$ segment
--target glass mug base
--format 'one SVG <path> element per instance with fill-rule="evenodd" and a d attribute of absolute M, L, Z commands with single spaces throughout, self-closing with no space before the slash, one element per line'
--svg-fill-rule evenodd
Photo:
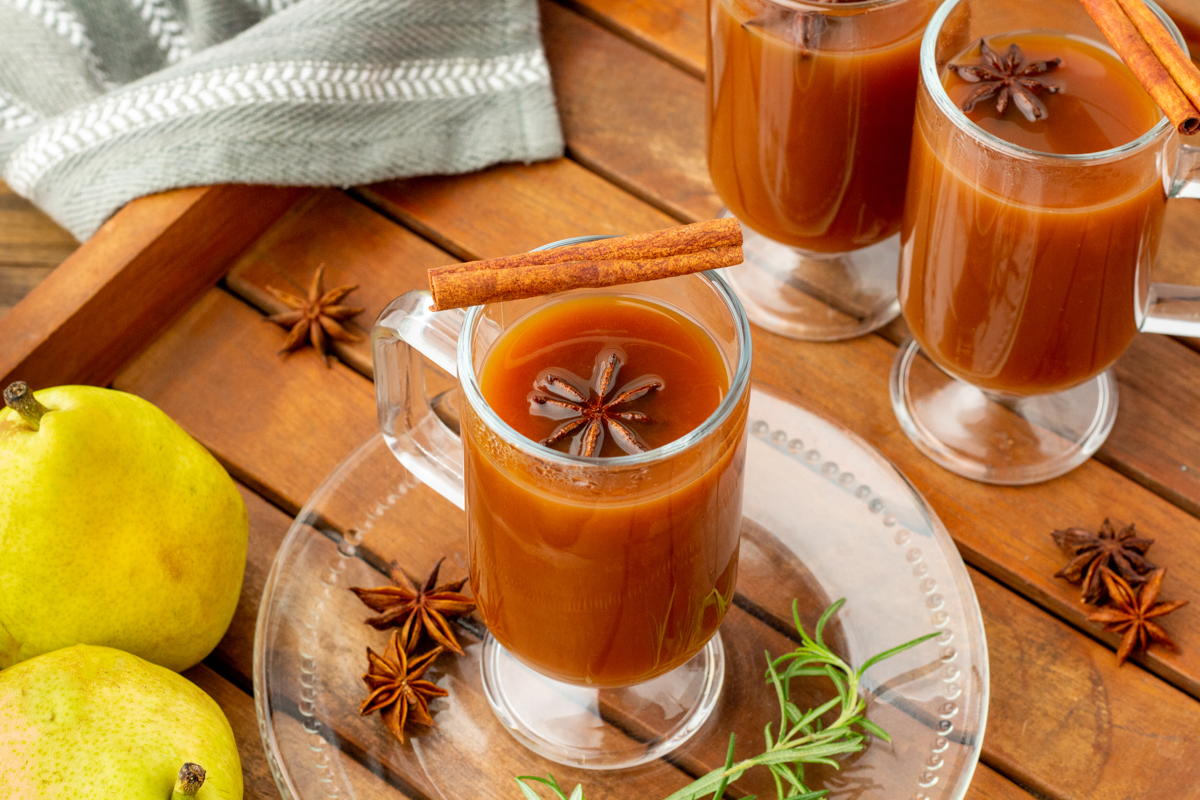
<path fill-rule="evenodd" d="M 555 681 L 527 667 L 510 654 L 488 633 L 483 643 L 482 676 L 488 703 L 506 730 L 523 745 L 551 761 L 580 768 L 603 770 L 628 768 L 656 760 L 678 748 L 700 729 L 715 707 L 724 681 L 724 650 L 719 633 L 714 635 L 700 652 L 678 668 L 648 682 L 624 688 L 594 688 Z"/>
<path fill-rule="evenodd" d="M 845 253 L 825 254 L 802 251 L 759 234 L 743 224 L 745 262 L 720 271 L 741 300 L 749 320 L 761 327 L 790 338 L 813 341 L 836 341 L 855 337 L 874 331 L 896 318 L 899 313 L 896 276 L 900 254 L 899 233 L 867 248 Z M 728 210 L 722 210 L 722 217 L 733 216 Z"/>
<path fill-rule="evenodd" d="M 1110 433 L 1117 413 L 1118 395 L 1116 378 L 1110 369 L 1082 384 L 1060 392 L 1026 397 L 1002 396 L 985 391 L 949 375 L 925 356 L 916 342 L 910 339 L 898 352 L 891 371 L 890 386 L 893 409 L 905 433 L 924 454 L 949 471 L 979 482 L 1002 485 L 1024 485 L 1045 481 L 1069 472 L 1096 452 Z"/>

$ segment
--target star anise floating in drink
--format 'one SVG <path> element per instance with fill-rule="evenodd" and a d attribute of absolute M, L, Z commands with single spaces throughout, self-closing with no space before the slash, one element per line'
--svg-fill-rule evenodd
<path fill-rule="evenodd" d="M 1185 605 L 1188 601 L 1157 602 L 1166 569 L 1158 569 L 1150 573 L 1137 593 L 1122 577 L 1106 570 L 1102 572 L 1103 580 L 1114 603 L 1086 617 L 1090 621 L 1104 623 L 1106 630 L 1124 633 L 1117 655 L 1118 665 L 1122 664 L 1136 650 L 1145 650 L 1152 643 L 1156 642 L 1174 649 L 1178 649 L 1165 630 L 1152 620 L 1172 612 Z"/>
<path fill-rule="evenodd" d="M 413 652 L 423 632 L 440 646 L 459 655 L 464 654 L 448 621 L 463 616 L 475 610 L 475 601 L 460 592 L 467 579 L 436 585 L 443 558 L 437 562 L 423 587 L 417 588 L 394 563 L 388 575 L 396 585 L 371 588 L 350 588 L 363 603 L 381 615 L 365 620 L 367 624 L 379 630 L 398 628 L 404 651 Z"/>
<path fill-rule="evenodd" d="M 529 395 L 530 413 L 564 420 L 541 444 L 550 446 L 569 437 L 576 436 L 569 449 L 573 455 L 595 456 L 602 447 L 606 430 L 622 450 L 630 454 L 645 452 L 649 448 L 625 423 L 648 423 L 652 421 L 648 415 L 637 411 L 620 410 L 621 406 L 664 388 L 664 382 L 655 375 L 644 376 L 628 384 L 611 399 L 606 399 L 616 386 L 616 380 L 623 362 L 620 353 L 610 350 L 601 352 L 597 358 L 589 391 L 578 388 L 578 379 L 571 381 L 566 370 L 546 370 L 535 380 L 535 391 Z"/>
<path fill-rule="evenodd" d="M 440 646 L 418 656 L 410 656 L 401 644 L 401 631 L 394 631 L 382 656 L 367 647 L 368 672 L 361 677 L 371 692 L 360 706 L 360 715 L 366 716 L 379 710 L 386 725 L 403 744 L 405 723 L 411 722 L 426 726 L 435 726 L 429 707 L 429 701 L 434 698 L 448 696 L 448 692 L 422 677 L 443 650 Z"/>
<path fill-rule="evenodd" d="M 964 112 L 971 112 L 978 103 L 994 97 L 997 113 L 1004 114 L 1010 100 L 1030 122 L 1046 119 L 1048 113 L 1046 107 L 1036 95 L 1041 92 L 1058 93 L 1061 87 L 1046 83 L 1042 76 L 1056 69 L 1061 63 L 1061 59 L 1026 62 L 1021 50 L 1015 43 L 1002 56 L 990 48 L 986 41 L 981 39 L 981 61 L 976 65 L 950 65 L 966 82 L 979 84 L 967 97 L 962 106 Z"/>
<path fill-rule="evenodd" d="M 270 286 L 266 289 L 288 307 L 288 311 L 266 317 L 268 321 L 290 329 L 280 353 L 295 351 L 310 342 L 327 368 L 331 366 L 328 356 L 328 338 L 343 342 L 355 342 L 361 340 L 360 336 L 346 329 L 341 323 L 360 313 L 364 309 L 340 304 L 358 286 L 354 285 L 340 286 L 325 293 L 323 286 L 325 264 L 321 263 L 315 271 L 307 298 L 301 298 Z"/>
<path fill-rule="evenodd" d="M 1081 601 L 1088 604 L 1101 605 L 1108 599 L 1105 583 L 1102 579 L 1105 570 L 1115 572 L 1131 585 L 1141 584 L 1149 573 L 1157 567 L 1144 556 L 1154 540 L 1138 537 L 1133 524 L 1118 529 L 1106 518 L 1097 533 L 1077 527 L 1053 531 L 1052 536 L 1058 545 L 1073 560 L 1055 575 L 1082 587 Z"/>

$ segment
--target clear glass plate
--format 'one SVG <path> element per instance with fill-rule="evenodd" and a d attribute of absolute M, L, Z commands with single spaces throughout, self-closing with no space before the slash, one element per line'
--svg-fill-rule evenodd
<path fill-rule="evenodd" d="M 615 772 L 582 771 L 550 763 L 524 748 L 500 725 L 487 703 L 480 677 L 480 626 L 460 627 L 465 656 L 442 655 L 427 676 L 451 694 L 431 704 L 437 728 L 414 729 L 402 745 L 375 716 L 359 717 L 366 646 L 381 653 L 389 635 L 361 624 L 370 613 L 347 588 L 388 584 L 383 571 L 391 561 L 419 581 L 443 555 L 442 582 L 466 576 L 464 513 L 406 472 L 378 435 L 365 442 L 332 473 L 302 509 L 277 555 L 265 589 L 256 630 L 254 680 L 260 730 L 279 789 L 288 800 L 327 798 L 519 798 L 514 775 L 553 773 L 567 789 L 583 782 L 588 800 L 663 797 L 723 760 L 731 732 L 736 732 L 738 759 L 761 753 L 763 725 L 778 720 L 778 703 L 764 679 L 764 647 L 778 654 L 795 646 L 787 639 L 792 598 L 799 598 L 802 619 L 809 628 L 826 605 L 843 596 L 847 601 L 825 638 L 852 664 L 924 633 L 937 631 L 937 638 L 867 671 L 868 717 L 892 734 L 892 744 L 876 740 L 836 771 L 822 766 L 806 773 L 813 788 L 829 788 L 834 799 L 955 800 L 964 796 L 978 759 L 988 703 L 988 661 L 981 615 L 966 568 L 944 527 L 914 488 L 878 451 L 847 430 L 756 387 L 752 391 L 742 551 L 737 600 L 723 624 L 725 687 L 710 720 L 667 761 Z M 804 707 L 833 695 L 816 678 L 806 680 L 796 701 Z M 775 794 L 765 775 L 749 774 L 737 785 L 764 798 Z"/>

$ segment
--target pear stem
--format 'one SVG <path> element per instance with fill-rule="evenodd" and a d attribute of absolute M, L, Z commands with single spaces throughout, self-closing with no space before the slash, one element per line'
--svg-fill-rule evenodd
<path fill-rule="evenodd" d="M 185 798 L 194 798 L 205 781 L 206 771 L 200 765 L 189 762 L 181 766 L 174 789 L 169 800 L 185 800 Z"/>
<path fill-rule="evenodd" d="M 30 427 L 37 432 L 40 428 L 40 419 L 50 410 L 37 401 L 26 383 L 22 381 L 16 381 L 8 386 L 3 393 L 5 404 L 17 412 Z"/>

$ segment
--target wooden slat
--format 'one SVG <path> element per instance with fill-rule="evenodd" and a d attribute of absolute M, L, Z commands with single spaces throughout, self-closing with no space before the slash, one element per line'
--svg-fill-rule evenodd
<path fill-rule="evenodd" d="M 543 34 L 570 157 L 676 218 L 689 221 L 716 217 L 722 205 L 709 179 L 706 153 L 703 105 L 703 82 L 662 62 L 631 43 L 602 31 L 597 25 L 550 1 L 541 2 Z M 631 113 L 641 118 L 630 126 Z"/>
<path fill-rule="evenodd" d="M 117 213 L 92 238 L 0 320 L 0 384 L 21 378 L 35 388 L 68 383 L 107 383 L 115 372 L 222 276 L 232 258 L 259 235 L 307 190 L 264 187 L 227 186 L 177 190 L 136 200 Z"/>
<path fill-rule="evenodd" d="M 397 236 L 395 224 L 340 191 L 324 190 L 316 193 L 277 223 L 240 258 L 225 279 L 228 286 L 261 309 L 275 314 L 285 306 L 265 288 L 272 286 L 302 296 L 307 293 L 312 272 L 319 264 L 326 263 L 325 286 L 330 288 L 351 282 L 360 285 L 344 302 L 365 309 L 346 326 L 362 338 L 357 344 L 332 343 L 339 357 L 364 375 L 372 375 L 370 350 L 367 338 L 372 324 L 387 303 L 411 287 L 412 276 L 456 261 L 454 257 L 413 234 Z"/>
<path fill-rule="evenodd" d="M 703 77 L 706 67 L 707 14 L 704 0 L 559 0 L 565 4 L 634 43 L 673 63 L 697 77 Z"/>
<path fill-rule="evenodd" d="M 279 361 L 271 353 L 276 334 L 247 307 L 215 290 L 118 379 L 116 386 L 143 394 L 170 413 L 241 475 L 252 475 L 293 509 L 359 438 L 346 432 L 374 427 L 373 396 L 368 382 L 342 366 L 324 371 L 313 358 Z M 1076 481 L 1060 481 L 1056 493 L 1021 490 L 1002 491 L 948 478 L 924 461 L 924 474 L 909 472 L 922 485 L 960 539 L 965 532 L 982 542 L 996 538 L 1017 555 L 1006 553 L 1005 563 L 1019 563 L 1029 553 L 1037 554 L 1045 520 L 1079 513 L 1070 504 L 1106 505 L 1126 499 L 1130 508 L 1148 509 L 1168 519 L 1188 520 L 1194 534 L 1197 522 L 1100 465 L 1089 465 Z M 891 346 L 875 337 L 848 344 L 802 347 L 765 340 L 760 334 L 755 348 L 769 355 L 759 360 L 759 376 L 775 376 L 777 384 L 791 384 L 790 375 L 804 375 L 805 395 L 821 394 L 837 415 L 872 439 L 879 439 L 879 427 L 894 427 L 889 417 L 880 416 L 876 393 L 886 407 L 885 377 Z M 1045 619 L 1045 663 L 1035 662 L 1047 669 L 1065 640 L 1112 655 L 1013 596 L 1010 604 L 986 608 L 989 630 L 1004 625 L 1013 639 L 1029 636 L 1027 618 Z M 1016 714 L 1026 708 L 1058 707 L 1050 695 L 1064 690 L 1060 683 L 1017 678 L 998 668 L 992 685 L 995 714 Z M 264 428 L 290 429 L 291 436 L 259 435 L 262 443 L 249 448 L 240 440 L 250 434 L 226 423 L 249 400 L 269 410 Z M 1147 707 L 1142 688 L 1160 684 L 1130 665 L 1120 675 L 1142 674 L 1135 688 L 1109 692 L 1134 709 Z M 1032 742 L 1027 769 L 1047 786 L 1054 785 L 1055 765 L 1039 757 Z M 998 741 L 994 730 L 984 743 L 1000 758 L 1004 752 L 1022 752 L 1020 742 Z M 322 398 L 322 421 L 308 421 L 315 410 L 296 388 L 304 385 L 304 395 Z M 1036 536 L 1028 544 L 1014 540 L 1012 530 L 1023 533 L 1030 520 L 1037 521 Z M 1184 626 L 1186 608 L 1170 626 L 1181 638 L 1194 633 Z M 1061 729 L 1073 729 L 1073 716 L 1065 709 L 1060 716 L 1050 716 Z M 1082 680 L 1103 682 L 1117 672 L 1110 666 Z M 984 508 L 995 511 L 995 522 L 976 532 Z M 1100 497 L 1089 497 L 1077 483 L 1101 483 Z M 886 448 L 897 449 L 899 432 L 881 437 Z M 1067 511 L 1057 510 L 1052 496 L 1065 494 Z M 999 657 L 993 644 L 993 661 L 998 664 L 1025 662 Z M 286 418 L 306 421 L 286 427 L 278 422 Z M 878 375 L 878 380 L 862 385 L 862 375 Z M 350 247 L 354 237 L 338 235 Z M 1193 706 L 1171 701 L 1184 710 Z M 1104 735 L 1124 736 L 1114 729 Z M 1160 771 L 1171 772 L 1165 760 Z"/>
<path fill-rule="evenodd" d="M 986 763 L 1038 793 L 1057 797 L 1170 799 L 1200 797 L 1200 730 L 1196 720 L 1200 703 L 1143 671 L 1116 667 L 1112 652 L 1080 636 L 993 581 L 974 572 L 973 579 L 985 619 L 992 673 L 992 698 L 985 744 Z"/>
<path fill-rule="evenodd" d="M 0 179 L 0 267 L 33 267 L 52 268 L 69 256 L 80 245 L 73 237 L 29 202 L 12 191 L 9 186 Z"/>
<path fill-rule="evenodd" d="M 506 165 L 467 175 L 436 178 L 422 178 L 378 184 L 361 190 L 369 201 L 463 261 L 480 257 L 479 252 L 519 253 L 564 238 L 586 234 L 621 234 L 665 228 L 677 224 L 674 219 L 614 187 L 604 179 L 565 159 L 526 166 Z M 506 206 L 497 214 L 494 198 L 503 198 Z M 479 214 L 493 215 L 482 226 Z M 437 226 L 427 226 L 426 220 L 436 220 Z"/>
<path fill-rule="evenodd" d="M 50 266 L 0 266 L 0 317 L 4 316 L 10 310 L 35 287 L 45 279 L 54 269 Z"/>

